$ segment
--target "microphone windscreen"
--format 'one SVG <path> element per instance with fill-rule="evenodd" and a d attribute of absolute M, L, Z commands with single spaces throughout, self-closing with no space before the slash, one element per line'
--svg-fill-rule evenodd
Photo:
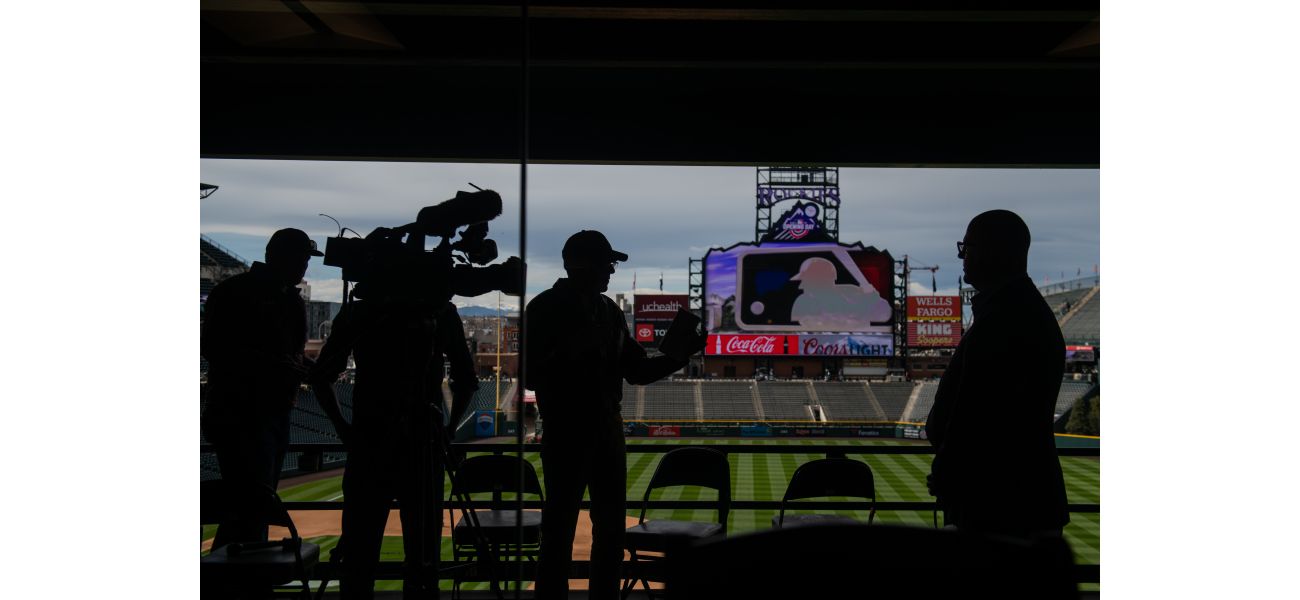
<path fill-rule="evenodd" d="M 473 192 L 458 192 L 454 198 L 432 206 L 425 207 L 419 211 L 416 223 L 424 235 L 445 237 L 453 233 L 457 229 L 466 225 L 488 221 L 500 215 L 502 211 L 502 203 L 500 195 L 491 189 Z"/>

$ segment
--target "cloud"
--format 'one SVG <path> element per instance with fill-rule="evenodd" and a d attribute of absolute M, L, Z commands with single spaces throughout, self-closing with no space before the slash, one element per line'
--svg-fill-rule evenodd
<path fill-rule="evenodd" d="M 754 239 L 754 169 L 750 167 L 535 165 L 529 167 L 528 221 L 528 294 L 535 295 L 563 275 L 559 252 L 567 236 L 583 228 L 603 231 L 615 248 L 631 255 L 611 279 L 610 292 L 631 291 L 633 272 L 639 288 L 658 290 L 658 274 L 663 271 L 665 292 L 685 293 L 688 285 L 688 259 L 702 257 L 707 249 Z M 1026 220 L 1034 239 L 1028 268 L 1035 281 L 1089 271 L 1099 260 L 1099 171 L 1091 170 L 1043 169 L 885 169 L 843 168 L 841 178 L 840 238 L 888 250 L 897 258 L 907 255 L 914 264 L 937 265 L 940 286 L 953 289 L 962 270 L 955 246 L 972 216 L 995 207 L 1014 210 Z M 306 230 L 320 243 L 338 231 L 332 222 L 316 214 L 326 212 L 363 235 L 378 225 L 399 225 L 413 220 L 419 208 L 450 198 L 470 182 L 502 193 L 503 215 L 490 224 L 503 256 L 519 253 L 519 170 L 517 165 L 472 164 L 272 161 L 203 159 L 201 179 L 222 188 L 201 204 L 200 230 L 249 259 L 259 259 L 267 237 L 277 228 L 293 226 Z M 307 276 L 313 280 L 338 279 L 337 271 L 314 263 Z"/>

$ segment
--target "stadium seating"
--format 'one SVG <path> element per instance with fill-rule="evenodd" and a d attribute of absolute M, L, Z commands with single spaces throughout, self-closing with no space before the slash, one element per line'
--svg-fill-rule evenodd
<path fill-rule="evenodd" d="M 1079 382 L 1067 381 L 1062 383 L 1058 396 L 1054 411 L 1054 418 L 1058 418 L 1073 406 L 1079 398 L 1083 396 L 1092 388 L 1094 384 L 1089 382 Z"/>
<path fill-rule="evenodd" d="M 937 381 L 920 382 L 920 390 L 916 402 L 911 408 L 908 414 L 904 414 L 904 421 L 908 422 L 921 423 L 926 422 L 929 413 L 933 405 L 938 386 Z"/>
<path fill-rule="evenodd" d="M 883 420 L 884 416 L 871 405 L 866 394 L 865 384 L 844 382 L 846 383 L 814 382 L 813 386 L 827 419 L 831 421 L 874 421 Z"/>
<path fill-rule="evenodd" d="M 201 239 L 201 255 L 205 255 L 209 257 L 218 265 L 222 267 L 247 268 L 248 264 L 241 259 L 230 254 L 205 240 Z"/>
<path fill-rule="evenodd" d="M 812 419 L 811 414 L 807 407 L 811 404 L 812 399 L 809 394 L 807 382 L 764 382 L 755 384 L 757 388 L 766 420 L 783 420 L 808 421 Z"/>
<path fill-rule="evenodd" d="M 691 421 L 699 419 L 696 409 L 696 382 L 687 382 L 661 381 L 644 387 L 644 410 L 642 418 L 649 421 L 663 420 L 676 421 Z M 628 397 L 625 392 L 624 410 L 627 410 Z M 750 414 L 754 413 L 751 400 Z"/>
<path fill-rule="evenodd" d="M 884 419 L 888 421 L 901 421 L 912 392 L 913 383 L 907 382 L 876 382 L 869 385 L 884 413 Z"/>
<path fill-rule="evenodd" d="M 1083 287 L 1076 289 L 1047 295 L 1043 298 L 1058 316 L 1064 315 L 1065 305 L 1068 301 L 1072 308 L 1093 288 L 1091 287 Z"/>
<path fill-rule="evenodd" d="M 638 386 L 634 386 L 623 381 L 622 387 L 621 416 L 625 422 L 637 420 L 639 411 L 638 400 L 639 391 Z"/>
<path fill-rule="evenodd" d="M 747 421 L 757 420 L 758 416 L 755 411 L 754 402 L 753 382 L 711 382 L 702 387 L 703 397 L 703 419 L 708 420 Z M 647 398 L 647 412 L 649 402 Z"/>
<path fill-rule="evenodd" d="M 1099 344 L 1100 289 L 1085 303 L 1079 307 L 1073 316 L 1062 325 L 1062 333 L 1067 344 Z"/>

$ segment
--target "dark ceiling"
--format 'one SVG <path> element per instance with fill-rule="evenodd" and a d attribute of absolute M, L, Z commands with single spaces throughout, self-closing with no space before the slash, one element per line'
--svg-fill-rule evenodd
<path fill-rule="evenodd" d="M 877 2 L 855 11 L 820 7 L 814 2 L 746 3 L 746 9 L 720 2 L 551 2 L 529 8 L 530 162 L 717 164 L 783 164 L 1092 167 L 1099 163 L 1099 2 L 1054 2 Z M 518 161 L 520 153 L 523 29 L 519 5 L 493 2 L 440 3 L 315 0 L 201 0 L 201 154 L 206 157 L 420 160 Z"/>

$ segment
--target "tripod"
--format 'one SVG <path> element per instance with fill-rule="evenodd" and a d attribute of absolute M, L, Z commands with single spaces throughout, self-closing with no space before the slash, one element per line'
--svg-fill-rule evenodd
<path fill-rule="evenodd" d="M 349 448 L 352 455 L 362 461 L 347 468 L 354 469 L 358 505 L 345 506 L 345 522 L 350 508 L 356 508 L 359 521 L 345 527 L 345 535 L 331 555 L 330 565 L 341 563 L 355 584 L 344 584 L 366 596 L 366 581 L 373 577 L 378 538 L 379 532 L 370 527 L 382 527 L 382 521 L 375 522 L 374 509 L 392 484 L 402 503 L 407 555 L 406 593 L 428 598 L 438 594 L 438 575 L 478 566 L 477 573 L 486 575 L 497 597 L 503 599 L 497 565 L 498 553 L 484 534 L 476 513 L 469 508 L 469 495 L 458 493 L 455 498 L 462 515 L 462 536 L 468 535 L 479 561 L 440 569 L 432 559 L 440 549 L 441 529 L 433 526 L 431 517 L 440 516 L 442 499 L 434 490 L 442 481 L 444 471 L 452 480 L 455 491 L 459 465 L 443 420 L 441 386 L 442 356 L 436 335 L 436 310 L 428 306 L 408 304 L 404 307 L 349 303 L 364 327 L 339 329 L 327 345 L 330 363 L 338 367 L 345 356 L 360 344 L 367 354 L 359 368 L 365 381 L 381 386 L 379 395 L 367 395 L 362 404 L 381 410 L 368 412 L 363 429 L 353 433 L 362 445 Z M 398 402 L 384 407 L 367 404 L 386 396 Z M 332 385 L 317 389 L 317 394 L 334 398 Z M 322 597 L 327 581 L 323 581 L 317 598 Z M 347 552 L 361 552 L 349 560 Z M 341 421 L 340 430 L 351 425 Z M 430 337 L 419 341 L 426 330 Z"/>

